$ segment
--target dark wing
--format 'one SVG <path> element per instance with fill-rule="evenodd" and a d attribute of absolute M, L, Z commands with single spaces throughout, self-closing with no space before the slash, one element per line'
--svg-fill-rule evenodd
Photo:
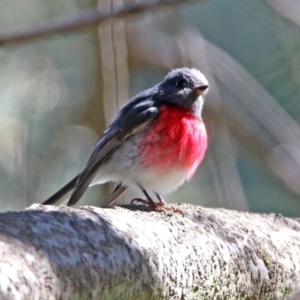
<path fill-rule="evenodd" d="M 149 123 L 155 119 L 159 111 L 159 105 L 155 101 L 151 100 L 149 93 L 153 93 L 153 88 L 138 95 L 120 110 L 116 119 L 111 126 L 107 129 L 102 137 L 97 144 L 85 168 L 78 178 L 75 188 L 67 205 L 71 206 L 78 202 L 78 201 L 92 181 L 95 176 L 100 165 L 104 161 L 126 140 L 131 136 L 141 132 Z"/>

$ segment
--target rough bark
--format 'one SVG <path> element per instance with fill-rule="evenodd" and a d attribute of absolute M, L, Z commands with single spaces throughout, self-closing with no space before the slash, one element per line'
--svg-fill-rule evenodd
<path fill-rule="evenodd" d="M 24 211 L 0 213 L 0 299 L 286 299 L 299 288 L 300 276 L 300 222 L 273 214 L 266 215 L 240 212 L 222 209 L 212 209 L 184 204 L 175 206 L 183 212 L 152 212 L 119 207 L 106 209 L 91 207 L 72 208 L 35 205 Z"/>

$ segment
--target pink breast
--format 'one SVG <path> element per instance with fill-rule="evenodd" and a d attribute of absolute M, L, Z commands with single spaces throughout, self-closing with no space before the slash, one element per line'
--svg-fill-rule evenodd
<path fill-rule="evenodd" d="M 171 107 L 164 105 L 161 109 L 160 115 L 154 123 L 152 129 L 145 136 L 142 143 L 143 146 L 141 150 L 144 166 L 152 169 L 156 169 L 161 175 L 166 174 L 174 168 L 174 167 L 186 171 L 188 180 L 192 177 L 203 158 L 207 147 L 207 134 L 202 120 L 194 116 L 187 110 L 177 107 Z"/>

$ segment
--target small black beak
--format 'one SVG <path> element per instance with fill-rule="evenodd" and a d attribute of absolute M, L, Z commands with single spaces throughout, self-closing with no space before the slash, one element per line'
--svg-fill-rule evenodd
<path fill-rule="evenodd" d="M 203 94 L 203 92 L 205 92 L 209 87 L 209 85 L 203 85 L 201 86 L 200 86 L 196 88 L 195 87 L 195 91 L 199 96 Z"/>

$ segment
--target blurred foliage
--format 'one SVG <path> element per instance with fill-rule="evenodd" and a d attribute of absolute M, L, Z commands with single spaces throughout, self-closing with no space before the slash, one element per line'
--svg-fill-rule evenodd
<path fill-rule="evenodd" d="M 108 22 L 88 31 L 60 34 L 30 42 L 4 46 L 0 47 L 0 179 L 0 198 L 2 210 L 23 208 L 34 202 L 41 202 L 82 170 L 97 140 L 117 110 L 134 94 L 159 82 L 172 67 L 193 66 L 203 71 L 210 81 L 211 88 L 205 104 L 204 117 L 209 133 L 209 147 L 205 160 L 194 178 L 166 198 L 170 202 L 190 202 L 208 206 L 221 206 L 234 209 L 281 213 L 296 217 L 300 212 L 300 35 L 300 4 L 290 0 L 283 6 L 281 0 L 249 1 L 227 0 L 223 1 L 209 0 L 188 3 L 179 7 L 170 7 L 124 20 L 120 19 Z M 5 0 L 0 2 L 0 29 L 6 31 L 76 14 L 87 8 L 114 9 L 132 3 L 118 0 L 102 1 L 54 0 L 50 2 L 38 0 Z M 110 186 L 90 187 L 80 203 L 100 204 L 108 193 Z M 126 201 L 134 196 L 129 193 L 121 200 Z"/>

